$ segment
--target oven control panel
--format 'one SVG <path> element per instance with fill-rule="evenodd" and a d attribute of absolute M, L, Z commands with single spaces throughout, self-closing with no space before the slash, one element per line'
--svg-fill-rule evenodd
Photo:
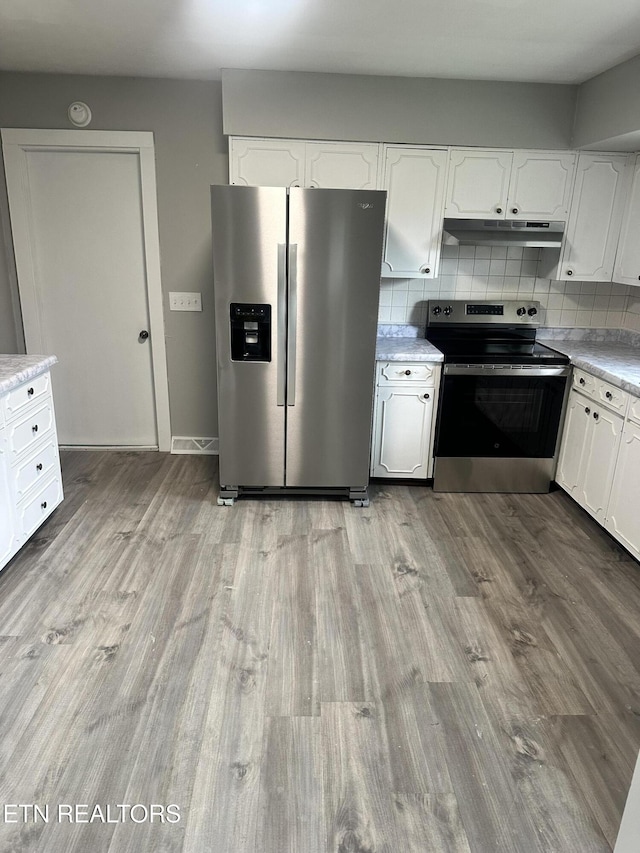
<path fill-rule="evenodd" d="M 540 303 L 535 301 L 508 300 L 499 302 L 492 300 L 478 300 L 474 301 L 460 300 L 432 300 L 428 302 L 427 326 L 439 325 L 444 323 L 449 324 L 497 323 L 535 326 L 539 325 Z"/>

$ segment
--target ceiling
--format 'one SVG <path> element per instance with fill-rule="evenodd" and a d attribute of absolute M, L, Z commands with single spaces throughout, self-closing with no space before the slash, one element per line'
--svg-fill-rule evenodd
<path fill-rule="evenodd" d="M 219 79 L 221 68 L 245 68 L 577 84 L 640 53 L 640 3 L 636 0 L 397 0 L 2 0 L 0 7 L 0 70 L 209 79 Z"/>

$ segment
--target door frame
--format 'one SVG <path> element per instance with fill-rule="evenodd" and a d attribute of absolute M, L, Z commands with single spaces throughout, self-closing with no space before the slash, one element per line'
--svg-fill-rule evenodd
<path fill-rule="evenodd" d="M 11 229 L 21 305 L 35 321 L 36 330 L 29 333 L 22 323 L 27 352 L 42 352 L 41 312 L 35 285 L 35 259 L 31 251 L 29 210 L 24 201 L 28 178 L 26 152 L 35 150 L 48 151 L 93 151 L 97 153 L 116 152 L 137 154 L 139 163 L 147 297 L 152 348 L 152 375 L 158 444 L 159 451 L 169 451 L 171 442 L 168 378 L 160 265 L 154 138 L 151 132 L 26 129 L 0 129 L 6 176 L 7 192 L 11 207 Z"/>

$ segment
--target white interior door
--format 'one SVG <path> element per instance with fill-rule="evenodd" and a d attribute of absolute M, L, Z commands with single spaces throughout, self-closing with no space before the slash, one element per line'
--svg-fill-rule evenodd
<path fill-rule="evenodd" d="M 152 134 L 131 134 L 81 133 L 88 144 L 77 146 L 78 131 L 2 131 L 16 261 L 27 351 L 56 354 L 60 362 L 52 372 L 59 441 L 67 446 L 168 447 L 168 408 L 155 205 L 155 183 L 151 200 L 143 189 L 145 166 L 140 145 L 124 147 L 122 137 L 148 137 Z M 18 133 L 54 136 L 54 143 L 12 140 L 8 137 Z"/>

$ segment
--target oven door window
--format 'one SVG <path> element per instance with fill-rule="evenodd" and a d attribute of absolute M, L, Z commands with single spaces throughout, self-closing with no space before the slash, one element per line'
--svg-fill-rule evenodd
<path fill-rule="evenodd" d="M 514 457 L 546 458 L 554 456 L 566 382 L 566 377 L 530 377 L 455 375 L 444 378 L 435 454 L 439 456 Z"/>

